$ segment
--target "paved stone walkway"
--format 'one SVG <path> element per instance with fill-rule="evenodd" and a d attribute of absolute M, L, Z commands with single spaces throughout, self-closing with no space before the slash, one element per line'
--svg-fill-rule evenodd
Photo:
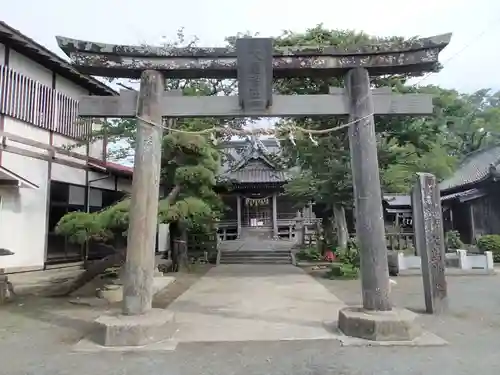
<path fill-rule="evenodd" d="M 178 329 L 173 339 L 182 342 L 256 341 L 323 339 L 333 339 L 338 336 L 330 330 L 332 321 L 337 320 L 338 310 L 345 305 L 323 286 L 300 269 L 289 265 L 221 265 L 212 269 L 193 286 L 169 306 L 169 310 L 174 312 Z"/>
<path fill-rule="evenodd" d="M 442 347 L 342 347 L 338 340 L 314 340 L 223 342 L 180 342 L 175 351 L 158 351 L 129 353 L 115 352 L 86 353 L 73 351 L 74 344 L 91 331 L 94 317 L 81 313 L 83 308 L 60 300 L 43 299 L 28 300 L 0 307 L 0 374 L 17 375 L 76 375 L 103 374 L 124 375 L 128 374 L 171 375 L 331 375 L 419 375 L 426 374 L 453 375 L 497 375 L 500 370 L 500 358 L 498 354 L 498 343 L 500 335 L 500 300 L 497 296 L 500 288 L 500 275 L 490 276 L 448 277 L 450 301 L 450 311 L 442 316 L 422 315 L 419 320 L 426 329 L 446 339 L 450 344 Z M 396 305 L 418 311 L 424 307 L 424 300 L 421 277 L 401 277 L 393 288 L 393 297 Z M 326 287 L 348 304 L 359 304 L 361 300 L 359 280 L 346 281 L 317 279 Z M 289 271 L 287 267 L 271 266 L 279 281 L 284 281 L 297 270 Z M 293 294 L 299 299 L 312 299 L 318 291 L 309 279 L 312 293 Z M 278 314 L 288 319 L 296 316 L 293 311 L 289 314 Z M 205 327 L 199 322 L 191 322 L 199 327 Z M 258 274 L 265 274 L 260 265 Z M 95 310 L 96 317 L 104 312 Z M 267 307 L 276 306 L 272 300 Z M 231 281 L 235 282 L 234 277 L 226 276 Z M 222 272 L 224 267 L 220 268 L 214 272 Z M 271 292 L 262 292 L 263 297 Z M 304 291 L 300 283 L 297 288 Z"/>

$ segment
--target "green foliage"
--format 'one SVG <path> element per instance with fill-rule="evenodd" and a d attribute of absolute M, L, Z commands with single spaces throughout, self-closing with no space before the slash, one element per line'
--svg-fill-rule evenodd
<path fill-rule="evenodd" d="M 292 182 L 286 186 L 287 193 L 304 201 L 313 199 L 317 203 L 322 203 L 329 207 L 335 204 L 350 206 L 352 199 L 352 187 L 349 146 L 347 129 L 316 137 L 318 145 L 314 145 L 307 135 L 296 134 L 296 146 L 288 142 L 283 142 L 284 154 L 291 166 L 297 164 L 300 171 Z M 433 141 L 436 137 L 436 127 L 434 123 L 417 122 L 411 117 L 399 117 L 379 116 L 377 120 L 377 131 L 379 135 L 379 161 L 382 179 L 391 190 L 407 190 L 409 185 L 407 179 L 414 172 L 405 170 L 403 179 L 401 170 L 391 170 L 386 177 L 384 172 L 393 164 L 404 163 L 405 158 L 401 159 L 402 154 L 415 153 L 417 158 L 422 153 L 433 149 Z M 320 25 L 303 33 L 285 32 L 275 43 L 280 46 L 310 45 L 334 46 L 338 48 L 348 48 L 371 43 L 406 42 L 402 37 L 380 38 L 350 30 L 329 30 Z M 276 90 L 282 94 L 326 94 L 330 86 L 343 87 L 343 80 L 336 78 L 324 79 L 294 78 L 282 80 L 276 83 Z M 348 120 L 339 116 L 325 117 L 317 117 L 286 119 L 282 121 L 277 126 L 293 125 L 316 130 L 331 128 L 343 124 Z M 373 77 L 372 82 L 374 87 L 389 86 L 396 92 L 405 90 L 404 84 L 409 75 L 393 75 L 381 77 Z"/>
<path fill-rule="evenodd" d="M 360 252 L 356 240 L 350 239 L 347 244 L 346 249 L 337 249 L 337 257 L 339 261 L 339 264 L 331 264 L 330 269 L 325 276 L 330 279 L 356 279 L 359 277 L 360 261 Z"/>
<path fill-rule="evenodd" d="M 320 261 L 322 258 L 321 254 L 317 249 L 313 247 L 314 248 L 308 248 L 299 250 L 296 254 L 296 258 L 299 260 L 308 261 Z"/>
<path fill-rule="evenodd" d="M 70 241 L 75 243 L 82 244 L 89 240 L 104 242 L 114 239 L 115 237 L 124 235 L 128 225 L 128 213 L 130 200 L 127 198 L 102 211 L 93 213 L 78 212 L 71 212 L 62 217 L 56 226 L 55 230 L 57 234 L 67 236 Z"/>
<path fill-rule="evenodd" d="M 178 188 L 178 193 L 173 197 L 168 196 L 160 200 L 158 213 L 160 223 L 178 223 L 181 227 L 199 232 L 208 232 L 213 230 L 215 221 L 219 216 L 223 208 L 221 198 L 212 190 L 216 183 L 215 178 L 219 165 L 219 153 L 205 136 L 175 132 L 166 135 L 163 140 L 161 179 L 161 184 L 166 187 L 169 193 Z M 70 213 L 64 216 L 58 224 L 57 229 L 58 233 L 68 236 L 71 241 L 81 243 L 91 239 L 101 241 L 111 240 L 116 237 L 125 235 L 128 225 L 128 213 L 131 199 L 127 198 L 97 213 Z M 200 122 L 195 125 L 200 127 Z"/>
<path fill-rule="evenodd" d="M 106 240 L 112 235 L 102 227 L 97 219 L 97 214 L 89 214 L 82 212 L 73 212 L 64 216 L 58 223 L 55 229 L 56 234 L 69 236 L 71 241 L 78 244 L 84 244 L 89 239 Z"/>
<path fill-rule="evenodd" d="M 350 239 L 347 244 L 347 247 L 344 249 L 338 249 L 337 256 L 341 264 L 348 265 L 359 270 L 360 266 L 360 253 L 358 245 L 356 240 Z"/>
<path fill-rule="evenodd" d="M 463 249 L 465 244 L 461 241 L 459 232 L 455 230 L 449 230 L 445 235 L 446 245 L 448 249 Z"/>
<path fill-rule="evenodd" d="M 500 262 L 500 235 L 492 234 L 494 235 L 484 235 L 480 237 L 477 241 L 477 246 L 481 252 L 490 251 L 493 253 L 493 258 L 495 262 Z"/>
<path fill-rule="evenodd" d="M 434 115 L 429 117 L 391 116 L 378 116 L 376 120 L 376 130 L 378 134 L 378 154 L 382 187 L 384 191 L 394 193 L 407 193 L 412 187 L 415 172 L 429 172 L 441 179 L 449 177 L 462 157 L 468 153 L 498 141 L 500 133 L 500 92 L 492 93 L 487 90 L 481 90 L 473 94 L 463 94 L 435 86 L 411 87 L 405 85 L 409 75 L 400 74 L 372 78 L 373 87 L 389 86 L 397 93 L 426 93 L 434 96 Z M 313 145 L 308 136 L 296 135 L 296 145 L 284 141 L 284 155 L 292 166 L 298 164 L 300 170 L 286 187 L 287 193 L 304 202 L 311 200 L 329 207 L 335 204 L 350 206 L 352 202 L 352 187 L 347 129 L 316 137 L 319 146 Z M 370 43 L 384 43 L 388 41 L 405 42 L 401 37 L 383 38 L 372 37 L 366 34 L 348 30 L 329 30 L 319 25 L 303 33 L 285 32 L 275 43 L 280 46 L 307 45 L 325 45 L 345 48 Z M 294 78 L 276 82 L 276 90 L 282 94 L 325 94 L 330 86 L 343 86 L 343 82 L 337 78 L 325 79 Z M 295 125 L 316 130 L 334 127 L 346 122 L 346 118 L 335 117 L 284 119 L 277 126 Z"/>
<path fill-rule="evenodd" d="M 159 210 L 159 221 L 163 223 L 170 223 L 177 222 L 182 226 L 195 231 L 200 232 L 210 231 L 214 228 L 213 225 L 219 213 L 211 207 L 208 203 L 201 199 L 196 197 L 186 197 L 186 198 L 179 200 L 172 205 L 170 205 L 164 200 L 160 201 Z"/>
<path fill-rule="evenodd" d="M 334 279 L 351 280 L 359 278 L 359 268 L 353 267 L 352 265 L 346 264 L 340 263 L 342 264 L 331 264 L 329 271 L 326 273 L 325 277 L 329 279 Z"/>

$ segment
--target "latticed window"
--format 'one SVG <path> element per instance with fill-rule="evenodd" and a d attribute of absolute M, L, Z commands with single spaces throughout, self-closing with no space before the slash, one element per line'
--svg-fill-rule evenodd
<path fill-rule="evenodd" d="M 6 66 L 0 65 L 0 113 L 13 118 L 20 120 L 38 127 L 56 132 L 65 136 L 78 139 L 82 138 L 90 132 L 91 128 L 90 121 L 78 121 L 78 101 L 66 95 L 40 83 Z"/>

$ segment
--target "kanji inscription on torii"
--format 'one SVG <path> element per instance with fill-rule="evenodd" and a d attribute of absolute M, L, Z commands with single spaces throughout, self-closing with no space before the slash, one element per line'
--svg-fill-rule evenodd
<path fill-rule="evenodd" d="M 239 102 L 240 106 L 243 111 L 264 111 L 272 105 L 272 92 L 273 76 L 272 55 L 273 51 L 272 40 L 268 38 L 244 38 L 236 40 L 237 67 L 238 90 Z"/>
<path fill-rule="evenodd" d="M 82 96 L 79 107 L 79 115 L 86 117 L 138 117 L 138 139 L 136 149 L 131 206 L 139 213 L 130 216 L 129 239 L 134 232 L 133 245 L 128 244 L 124 293 L 124 314 L 143 315 L 151 309 L 154 234 L 157 211 L 157 196 L 161 146 L 161 117 L 247 117 L 347 115 L 352 123 L 349 129 L 349 137 L 356 217 L 356 233 L 361 249 L 361 275 L 363 302 L 362 309 L 343 309 L 339 314 L 339 328 L 349 335 L 366 338 L 375 333 L 385 333 L 393 340 L 407 340 L 417 330 L 405 329 L 412 325 L 412 318 L 398 310 L 393 316 L 405 332 L 388 332 L 372 328 L 385 320 L 393 309 L 391 305 L 386 247 L 374 115 L 429 115 L 433 112 L 431 95 L 394 94 L 390 88 L 371 89 L 370 76 L 435 71 L 439 66 L 438 55 L 450 42 L 451 33 L 428 38 L 377 45 L 356 46 L 350 49 L 340 49 L 333 46 L 319 47 L 302 46 L 274 48 L 272 39 L 261 38 L 236 40 L 235 48 L 175 48 L 116 45 L 84 41 L 58 37 L 58 44 L 70 57 L 76 69 L 85 74 L 110 77 L 141 78 L 140 93 L 128 92 L 116 97 Z M 185 97 L 164 91 L 164 78 L 189 79 L 202 78 L 239 79 L 239 96 Z M 331 88 L 327 95 L 272 95 L 273 79 L 290 78 L 294 77 L 323 78 L 344 77 L 345 88 Z M 118 345 L 127 345 L 120 333 L 112 340 Z M 154 147 L 144 147 L 145 139 L 153 139 Z M 144 330 L 138 329 L 137 336 L 143 335 Z"/>

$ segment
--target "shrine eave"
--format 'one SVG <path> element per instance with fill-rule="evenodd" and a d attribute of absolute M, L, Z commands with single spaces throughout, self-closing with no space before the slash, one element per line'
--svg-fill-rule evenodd
<path fill-rule="evenodd" d="M 287 182 L 288 178 L 286 171 L 279 171 L 268 169 L 255 169 L 247 170 L 241 169 L 232 171 L 226 173 L 221 176 L 223 180 L 227 181 L 234 184 L 256 184 L 260 183 L 275 184 L 282 184 Z"/>
<path fill-rule="evenodd" d="M 166 78 L 237 78 L 237 60 L 236 51 L 232 48 L 172 48 L 107 44 L 72 39 L 64 37 L 57 37 L 58 45 L 70 58 L 75 68 L 82 73 L 97 76 L 133 78 L 139 78 L 142 71 L 149 69 L 162 71 Z M 359 46 L 352 49 L 339 49 L 332 46 L 318 47 L 302 46 L 281 48 L 273 51 L 272 65 L 274 78 L 303 77 L 301 76 L 315 77 L 340 76 L 350 69 L 358 67 L 366 68 L 374 76 L 387 74 L 408 73 L 418 74 L 423 72 L 434 71 L 439 68 L 438 56 L 440 51 L 447 46 L 451 38 L 451 34 L 445 34 L 406 42 L 401 41 L 383 44 Z"/>

